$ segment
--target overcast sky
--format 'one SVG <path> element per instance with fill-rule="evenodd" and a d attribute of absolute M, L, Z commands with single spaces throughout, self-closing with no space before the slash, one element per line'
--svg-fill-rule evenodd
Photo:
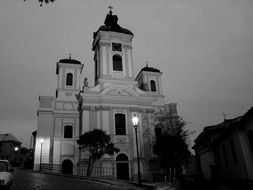
<path fill-rule="evenodd" d="M 80 60 L 84 65 L 83 77 L 88 76 L 89 84 L 93 84 L 93 75 L 94 71 L 92 46 L 93 34 L 103 23 L 108 10 L 109 4 L 113 6 L 113 14 L 117 14 L 121 26 L 129 29 L 134 33 L 133 44 L 133 53 L 135 76 L 148 60 L 150 66 L 160 69 L 163 73 L 162 77 L 166 103 L 174 102 L 178 103 L 178 112 L 189 124 L 185 127 L 192 131 L 197 131 L 190 138 L 194 139 L 205 126 L 216 124 L 223 121 L 223 111 L 227 118 L 233 118 L 244 114 L 253 104 L 253 0 L 159 0 L 155 1 L 147 0 L 129 1 L 111 0 L 104 1 L 86 0 L 56 0 L 55 3 L 40 7 L 36 0 L 0 0 L 0 133 L 11 133 L 23 142 L 23 146 L 29 147 L 31 132 L 37 129 L 38 94 L 54 95 L 57 83 L 56 70 L 56 63 L 59 59 L 68 58 L 68 54 L 72 53 L 72 58 Z"/>

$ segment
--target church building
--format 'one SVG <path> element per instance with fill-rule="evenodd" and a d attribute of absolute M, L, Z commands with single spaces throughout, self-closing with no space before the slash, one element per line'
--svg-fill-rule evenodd
<path fill-rule="evenodd" d="M 34 170 L 40 170 L 41 163 L 46 164 L 60 165 L 62 169 L 71 168 L 86 162 L 88 158 L 88 153 L 80 152 L 77 142 L 80 135 L 88 131 L 95 129 L 101 129 L 111 136 L 111 140 L 120 151 L 111 156 L 106 155 L 101 159 L 96 162 L 95 166 L 102 168 L 111 168 L 115 169 L 115 177 L 119 179 L 129 179 L 133 176 L 137 177 L 137 156 L 135 130 L 132 121 L 133 116 L 138 117 L 138 126 L 137 130 L 139 150 L 140 166 L 140 170 L 143 180 L 147 180 L 151 178 L 152 174 L 152 169 L 149 161 L 153 157 L 152 146 L 154 142 L 155 136 L 156 113 L 162 110 L 177 116 L 176 103 L 165 104 L 162 83 L 162 71 L 147 65 L 140 70 L 136 77 L 134 75 L 134 62 L 132 53 L 134 50 L 132 46 L 133 34 L 130 30 L 121 27 L 118 23 L 118 17 L 110 11 L 106 17 L 104 23 L 93 35 L 93 40 L 92 49 L 94 52 L 94 82 L 94 86 L 89 86 L 87 79 L 80 81 L 80 76 L 83 69 L 83 64 L 79 61 L 71 58 L 59 60 L 56 65 L 56 72 L 58 83 L 55 96 L 39 96 L 39 106 L 37 114 L 38 118 L 37 135 L 35 149 Z"/>

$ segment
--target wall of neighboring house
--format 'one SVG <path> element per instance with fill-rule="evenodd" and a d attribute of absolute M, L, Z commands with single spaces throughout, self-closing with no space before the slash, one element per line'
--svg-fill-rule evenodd
<path fill-rule="evenodd" d="M 220 144 L 218 144 L 215 151 L 216 155 L 216 159 L 217 167 L 221 175 L 220 177 L 224 180 L 241 180 L 246 178 L 247 176 L 245 161 L 242 151 L 242 144 L 237 130 L 230 135 L 226 138 L 224 138 Z"/>
<path fill-rule="evenodd" d="M 201 172 L 203 176 L 203 179 L 206 180 L 211 180 L 212 178 L 212 176 L 210 166 L 215 165 L 214 157 L 213 154 L 212 150 L 208 149 L 205 150 L 200 154 L 200 158 Z"/>
<path fill-rule="evenodd" d="M 247 171 L 248 178 L 249 180 L 253 180 L 253 118 L 251 118 L 253 117 L 249 118 L 245 124 L 245 125 L 241 130 L 240 136 L 242 143 L 242 148 L 245 160 L 245 163 Z"/>
<path fill-rule="evenodd" d="M 250 140 L 247 134 L 251 129 L 253 134 L 253 120 L 248 121 L 245 126 L 238 126 L 233 132 L 229 134 L 216 146 L 215 150 L 216 162 L 222 178 L 223 180 L 232 181 L 238 181 L 253 180 L 253 148 L 250 144 Z"/>

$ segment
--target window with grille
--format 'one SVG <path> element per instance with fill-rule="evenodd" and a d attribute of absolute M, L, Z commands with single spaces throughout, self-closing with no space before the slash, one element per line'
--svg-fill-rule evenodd
<path fill-rule="evenodd" d="M 115 114 L 115 129 L 116 135 L 126 135 L 126 123 L 125 114 L 117 113 L 119 114 Z"/>

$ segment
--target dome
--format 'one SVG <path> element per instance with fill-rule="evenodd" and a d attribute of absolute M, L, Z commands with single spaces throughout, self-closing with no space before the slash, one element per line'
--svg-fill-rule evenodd
<path fill-rule="evenodd" d="M 95 38 L 98 32 L 100 31 L 110 31 L 122 33 L 126 34 L 133 35 L 133 34 L 130 30 L 123 28 L 117 23 L 118 19 L 117 15 L 112 15 L 112 14 L 111 10 L 109 14 L 108 13 L 104 22 L 104 25 L 100 26 L 98 30 L 97 31 L 97 32 L 95 32 L 93 37 Z"/>
<path fill-rule="evenodd" d="M 147 64 L 147 66 L 142 68 L 140 72 L 145 71 L 152 72 L 156 72 L 160 73 L 160 70 L 152 67 L 149 67 Z"/>
<path fill-rule="evenodd" d="M 77 60 L 69 58 L 70 59 L 63 59 L 59 60 L 59 63 L 63 63 L 72 64 L 81 64 L 81 62 Z"/>
<path fill-rule="evenodd" d="M 71 58 L 71 56 L 67 59 L 62 59 L 57 62 L 56 67 L 56 74 L 59 74 L 59 64 L 58 63 L 73 64 L 81 65 L 81 62 L 77 60 Z"/>

